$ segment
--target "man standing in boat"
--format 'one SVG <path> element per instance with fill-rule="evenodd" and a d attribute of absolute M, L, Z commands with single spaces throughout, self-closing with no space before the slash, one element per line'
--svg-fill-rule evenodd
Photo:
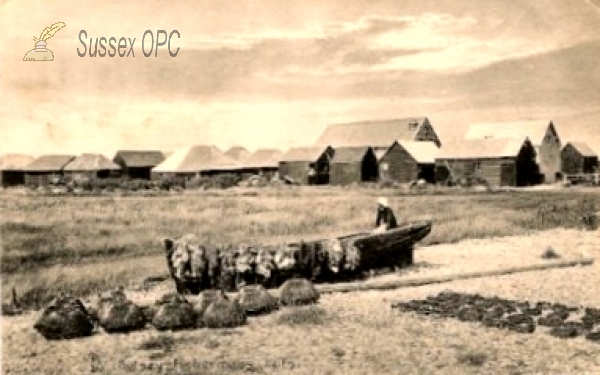
<path fill-rule="evenodd" d="M 398 227 L 397 221 L 395 216 L 392 210 L 389 206 L 387 199 L 382 197 L 378 199 L 378 208 L 376 222 L 376 228 L 373 233 L 381 233 Z"/>

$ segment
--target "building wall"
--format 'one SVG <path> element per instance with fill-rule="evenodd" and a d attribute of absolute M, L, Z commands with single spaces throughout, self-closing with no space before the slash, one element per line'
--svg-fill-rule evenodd
<path fill-rule="evenodd" d="M 598 164 L 598 157 L 585 157 L 580 154 L 578 150 L 574 148 L 571 144 L 569 144 L 563 148 L 561 152 L 561 172 L 564 174 L 573 174 L 590 173 L 594 173 L 595 169 Z"/>
<path fill-rule="evenodd" d="M 24 178 L 25 180 L 25 184 L 30 185 L 44 186 L 48 186 L 53 179 L 62 177 L 62 172 L 29 172 L 25 174 Z"/>
<path fill-rule="evenodd" d="M 403 183 L 407 183 L 416 180 L 420 171 L 419 165 L 417 164 L 409 153 L 397 144 L 394 144 L 387 153 L 387 154 L 383 156 L 379 162 L 379 180 L 383 182 L 385 181 Z"/>
<path fill-rule="evenodd" d="M 93 179 L 112 178 L 121 178 L 122 176 L 121 171 L 103 170 L 97 171 L 64 171 L 64 175 L 75 179 L 80 178 L 88 179 L 89 178 Z"/>
<path fill-rule="evenodd" d="M 548 129 L 543 141 L 537 150 L 538 154 L 537 160 L 540 167 L 540 171 L 543 177 L 544 182 L 549 183 L 555 182 L 558 180 L 558 176 L 561 171 L 561 156 L 560 156 L 562 147 L 561 142 L 552 125 Z"/>
<path fill-rule="evenodd" d="M 153 167 L 131 167 L 133 168 L 122 167 L 122 175 L 124 179 L 138 179 L 149 180 L 151 179 L 152 171 L 151 171 Z"/>
<path fill-rule="evenodd" d="M 5 187 L 18 186 L 23 185 L 25 181 L 24 178 L 24 173 L 20 171 L 0 171 L 0 186 Z"/>
<path fill-rule="evenodd" d="M 308 174 L 310 167 L 311 162 L 280 162 L 279 173 L 282 179 L 287 176 L 298 182 L 302 184 L 308 184 Z"/>
<path fill-rule="evenodd" d="M 436 160 L 436 182 L 443 183 L 447 180 L 450 174 L 448 166 L 451 168 L 455 179 L 468 179 L 474 177 L 484 179 L 490 186 L 516 186 L 517 182 L 516 158 L 499 158 L 497 159 L 468 159 L 460 160 L 444 159 Z"/>
<path fill-rule="evenodd" d="M 426 119 L 415 138 L 415 140 L 420 141 L 430 141 L 434 142 L 437 146 L 437 147 L 441 147 L 441 143 L 434 129 L 427 119 Z"/>
<path fill-rule="evenodd" d="M 347 185 L 353 183 L 362 182 L 362 162 L 355 162 L 335 163 L 335 162 L 331 164 L 330 181 L 331 185 Z"/>

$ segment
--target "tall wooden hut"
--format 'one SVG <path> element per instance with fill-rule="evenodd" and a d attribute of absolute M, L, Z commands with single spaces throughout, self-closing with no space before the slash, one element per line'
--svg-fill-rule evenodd
<path fill-rule="evenodd" d="M 258 149 L 242 162 L 242 169 L 243 173 L 248 174 L 261 175 L 271 179 L 278 171 L 280 158 L 284 155 L 282 151 L 275 149 Z"/>
<path fill-rule="evenodd" d="M 241 146 L 233 146 L 224 153 L 227 156 L 235 160 L 242 162 L 248 158 L 251 154 L 247 149 Z"/>
<path fill-rule="evenodd" d="M 333 185 L 346 185 L 354 183 L 367 182 L 376 182 L 378 177 L 378 167 L 376 155 L 371 147 L 341 147 L 336 148 L 331 162 L 330 175 L 330 183 Z"/>
<path fill-rule="evenodd" d="M 0 187 L 6 187 L 19 186 L 25 184 L 25 175 L 24 168 L 35 160 L 33 157 L 29 155 L 11 153 L 0 156 Z"/>
<path fill-rule="evenodd" d="M 240 163 L 223 154 L 217 147 L 210 145 L 196 145 L 179 149 L 175 151 L 161 163 L 152 169 L 152 174 L 158 176 L 163 175 L 167 176 L 190 177 L 198 177 L 202 175 L 214 175 L 214 174 L 235 172 L 239 170 Z"/>
<path fill-rule="evenodd" d="M 536 161 L 536 149 L 528 139 L 521 140 L 511 139 L 477 139 L 473 140 L 464 140 L 444 145 L 436 157 L 436 182 L 443 184 L 451 180 L 455 181 L 466 180 L 483 180 L 491 186 L 528 186 L 536 184 L 539 180 L 539 167 Z"/>
<path fill-rule="evenodd" d="M 395 141 L 379 159 L 379 177 L 380 181 L 386 181 L 402 183 L 406 183 L 421 179 L 431 183 L 435 183 L 435 159 L 440 150 L 435 143 L 431 142 Z"/>
<path fill-rule="evenodd" d="M 521 141 L 526 138 L 531 142 L 535 149 L 537 156 L 536 161 L 540 168 L 542 182 L 551 183 L 559 180 L 561 173 L 561 159 L 560 155 L 562 147 L 562 143 L 555 126 L 552 121 L 542 121 L 497 122 L 495 123 L 480 123 L 471 125 L 465 135 L 465 139 L 513 139 Z"/>
<path fill-rule="evenodd" d="M 387 150 L 392 143 L 397 140 L 408 141 L 427 141 L 435 143 L 440 148 L 441 142 L 434 128 L 427 117 L 409 117 L 407 118 L 367 121 L 337 124 L 329 125 L 318 139 L 315 145 L 323 147 L 330 146 L 335 148 L 342 147 L 371 147 L 376 151 Z"/>
<path fill-rule="evenodd" d="M 75 155 L 45 155 L 35 159 L 32 163 L 25 167 L 25 183 L 29 185 L 46 186 L 50 184 L 52 180 L 61 178 L 64 174 L 64 170 L 65 166 L 75 159 Z"/>
<path fill-rule="evenodd" d="M 561 170 L 564 175 L 570 175 L 596 173 L 599 163 L 599 159 L 597 154 L 584 142 L 568 142 L 563 148 L 561 152 Z"/>
<path fill-rule="evenodd" d="M 281 178 L 289 178 L 302 184 L 315 184 L 320 185 L 329 183 L 330 169 L 331 160 L 334 154 L 333 148 L 329 146 L 323 147 L 314 146 L 312 147 L 300 147 L 292 148 L 282 155 L 279 164 L 279 174 Z"/>
<path fill-rule="evenodd" d="M 155 150 L 141 151 L 143 150 L 119 150 L 113 159 L 114 162 L 120 166 L 124 177 L 130 179 L 142 179 L 149 180 L 151 177 L 151 170 L 165 160 L 165 156 L 161 151 Z"/>
<path fill-rule="evenodd" d="M 99 179 L 116 177 L 120 177 L 121 170 L 120 166 L 101 154 L 93 153 L 85 153 L 80 155 L 67 164 L 63 169 L 65 174 L 75 178 L 86 178 Z"/>

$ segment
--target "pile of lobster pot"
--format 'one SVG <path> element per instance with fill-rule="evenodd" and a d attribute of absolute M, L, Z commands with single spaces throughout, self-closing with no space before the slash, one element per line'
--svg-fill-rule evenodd
<path fill-rule="evenodd" d="M 313 281 L 329 280 L 355 275 L 360 269 L 360 252 L 351 240 L 341 241 L 335 238 L 326 240 L 261 246 L 244 244 L 236 245 L 204 245 L 192 234 L 173 239 L 164 239 L 164 243 L 169 271 L 177 286 L 179 292 L 197 294 L 206 289 L 216 288 L 228 291 L 238 290 L 242 285 L 257 284 L 267 287 L 278 287 L 290 278 L 301 277 Z"/>

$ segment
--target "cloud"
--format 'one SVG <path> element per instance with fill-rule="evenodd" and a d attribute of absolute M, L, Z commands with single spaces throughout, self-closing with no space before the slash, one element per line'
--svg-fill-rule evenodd
<path fill-rule="evenodd" d="M 494 37 L 478 35 L 480 29 L 494 29 L 503 21 L 495 19 L 483 25 L 473 16 L 457 17 L 447 14 L 426 13 L 421 15 L 392 17 L 373 15 L 363 17 L 353 22 L 332 22 L 296 30 L 265 30 L 250 34 L 234 34 L 206 37 L 195 37 L 188 46 L 199 50 L 244 51 L 252 58 L 255 73 L 260 74 L 265 72 L 277 76 L 295 76 L 305 74 L 309 76 L 325 76 L 383 71 L 400 71 L 404 70 L 441 72 L 464 71 L 475 69 L 499 61 L 541 53 L 556 49 L 556 45 L 499 33 Z"/>

